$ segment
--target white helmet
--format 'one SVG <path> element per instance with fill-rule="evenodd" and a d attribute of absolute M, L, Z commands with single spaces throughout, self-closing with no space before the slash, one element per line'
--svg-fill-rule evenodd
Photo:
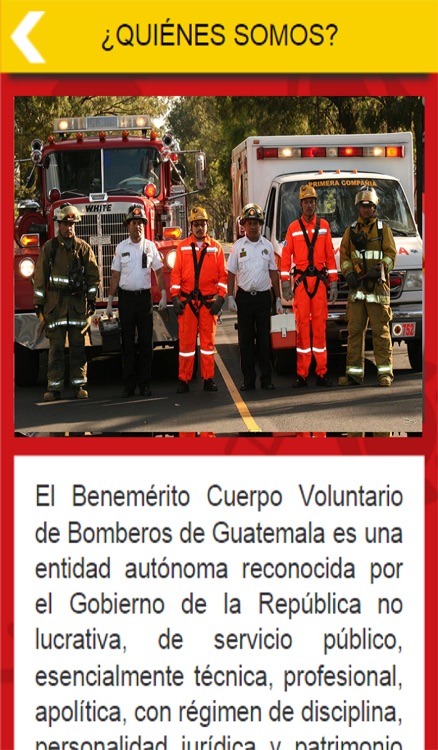
<path fill-rule="evenodd" d="M 355 200 L 355 205 L 362 203 L 366 204 L 370 203 L 377 207 L 379 200 L 376 191 L 371 187 L 363 186 L 356 195 Z"/>
<path fill-rule="evenodd" d="M 81 221 L 81 215 L 77 208 L 70 204 L 63 204 L 55 210 L 54 218 L 58 222 L 77 223 Z"/>

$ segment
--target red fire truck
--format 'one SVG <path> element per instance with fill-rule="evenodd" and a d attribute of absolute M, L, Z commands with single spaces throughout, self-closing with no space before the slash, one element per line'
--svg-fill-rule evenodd
<path fill-rule="evenodd" d="M 76 234 L 91 244 L 101 273 L 96 312 L 91 319 L 87 344 L 94 348 L 101 347 L 102 341 L 99 329 L 99 320 L 105 310 L 111 272 L 111 265 L 116 245 L 128 236 L 123 219 L 129 207 L 134 204 L 142 205 L 148 218 L 145 235 L 155 243 L 162 256 L 169 306 L 162 314 L 154 307 L 154 348 L 178 348 L 177 322 L 170 302 L 169 281 L 177 243 L 187 232 L 187 196 L 206 187 L 206 163 L 204 151 L 181 151 L 170 133 L 159 139 L 148 115 L 127 115 L 62 118 L 55 120 L 54 130 L 47 143 L 35 138 L 31 145 L 32 170 L 25 185 L 30 189 L 36 182 L 36 198 L 18 201 L 14 230 L 15 272 L 15 376 L 17 385 L 29 385 L 35 382 L 39 369 L 39 353 L 49 346 L 33 308 L 33 278 L 36 259 L 45 241 L 53 237 L 58 229 L 53 215 L 60 205 L 67 202 L 76 206 L 83 219 L 76 226 Z M 190 154 L 194 161 L 195 190 L 189 191 L 184 180 L 185 169 L 178 159 L 182 153 Z M 153 303 L 158 303 L 160 295 L 157 285 L 152 285 Z"/>

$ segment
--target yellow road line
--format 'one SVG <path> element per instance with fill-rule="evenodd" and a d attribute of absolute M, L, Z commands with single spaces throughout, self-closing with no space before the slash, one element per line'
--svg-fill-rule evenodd
<path fill-rule="evenodd" d="M 215 361 L 232 398 L 240 415 L 246 426 L 249 432 L 261 432 L 261 429 L 260 429 L 251 415 L 246 404 L 242 399 L 239 391 L 236 387 L 222 359 L 216 349 L 215 356 Z"/>

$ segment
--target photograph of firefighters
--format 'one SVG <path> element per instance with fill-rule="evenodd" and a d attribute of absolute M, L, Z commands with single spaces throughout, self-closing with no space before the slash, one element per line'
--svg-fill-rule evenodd
<path fill-rule="evenodd" d="M 222 308 L 227 290 L 227 276 L 222 246 L 208 235 L 208 213 L 203 207 L 196 206 L 190 212 L 189 221 L 192 234 L 178 244 L 174 266 L 172 270 L 170 291 L 175 312 L 178 317 L 179 345 L 179 364 L 177 393 L 189 392 L 189 383 L 193 375 L 197 337 L 199 331 L 200 357 L 200 367 L 204 391 L 215 392 L 219 389 L 214 381 L 214 356 L 217 315 Z"/>
<path fill-rule="evenodd" d="M 389 276 L 395 265 L 397 253 L 392 230 L 377 215 L 378 197 L 374 188 L 363 186 L 356 195 L 355 204 L 359 210 L 359 217 L 344 233 L 340 248 L 340 267 L 349 289 L 347 310 L 348 330 L 346 365 L 346 375 L 339 378 L 339 386 L 361 385 L 364 378 L 364 365 L 365 337 L 368 321 L 371 326 L 373 351 L 376 363 L 379 386 L 390 387 L 393 381 L 392 354 L 392 343 L 390 329 L 391 318 Z"/>
<path fill-rule="evenodd" d="M 256 352 L 258 356 L 261 388 L 265 390 L 275 390 L 271 378 L 271 358 L 270 335 L 271 309 L 271 284 L 276 300 L 276 312 L 282 314 L 283 310 L 280 294 L 278 273 L 272 243 L 260 234 L 264 220 L 262 208 L 257 204 L 252 203 L 244 206 L 240 218 L 240 225 L 244 228 L 245 236 L 237 240 L 232 247 L 227 264 L 228 278 L 228 308 L 230 312 L 237 312 L 240 360 L 243 379 L 240 391 L 254 390 L 256 386 Z"/>
<path fill-rule="evenodd" d="M 163 264 L 155 244 L 144 237 L 145 227 L 148 222 L 144 208 L 134 203 L 125 215 L 125 225 L 130 236 L 117 245 L 111 268 L 111 276 L 106 313 L 110 320 L 113 316 L 113 300 L 118 294 L 122 342 L 124 390 L 121 397 L 133 397 L 137 386 L 141 397 L 151 397 L 150 389 L 153 346 L 153 329 L 151 287 L 151 268 L 154 272 L 161 297 L 157 310 L 166 310 L 167 304 L 164 276 L 162 270 Z M 139 341 L 136 348 L 136 333 Z"/>
<path fill-rule="evenodd" d="M 296 320 L 297 352 L 297 377 L 293 384 L 294 388 L 307 387 L 307 379 L 313 355 L 316 366 L 316 386 L 331 387 L 333 382 L 327 377 L 326 323 L 328 310 L 327 301 L 327 284 L 330 290 L 329 295 L 330 304 L 336 302 L 338 293 L 337 284 L 338 277 L 329 223 L 324 219 L 319 219 L 316 214 L 317 192 L 311 184 L 300 187 L 299 198 L 302 216 L 291 223 L 287 231 L 281 259 L 282 296 L 287 300 L 293 300 L 293 307 Z M 291 285 L 291 271 L 293 265 L 294 280 L 293 289 Z"/>
<path fill-rule="evenodd" d="M 412 96 L 324 96 L 316 83 L 305 97 L 294 84 L 288 96 L 239 96 L 236 87 L 230 96 L 141 96 L 92 96 L 88 98 L 14 95 L 11 110 L 14 115 L 14 361 L 14 426 L 17 434 L 30 436 L 66 434 L 153 435 L 187 433 L 225 435 L 260 434 L 420 434 L 423 428 L 423 366 L 424 274 L 424 104 L 412 82 Z"/>
<path fill-rule="evenodd" d="M 55 401 L 60 399 L 65 383 L 65 356 L 64 352 L 67 336 L 70 350 L 70 383 L 77 399 L 88 399 L 88 392 L 85 387 L 87 380 L 87 368 L 85 346 L 85 334 L 89 325 L 89 318 L 94 312 L 99 280 L 99 274 L 95 256 L 91 247 L 83 240 L 75 236 L 75 225 L 81 221 L 81 215 L 75 206 L 66 203 L 61 205 L 55 213 L 55 220 L 58 224 L 58 231 L 55 237 L 45 243 L 36 263 L 34 282 L 34 305 L 45 335 L 49 341 L 47 390 L 44 394 L 44 401 Z"/>

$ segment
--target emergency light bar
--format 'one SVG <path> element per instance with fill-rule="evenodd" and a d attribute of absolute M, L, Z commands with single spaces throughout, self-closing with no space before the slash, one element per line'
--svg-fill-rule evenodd
<path fill-rule="evenodd" d="M 54 132 L 59 133 L 67 133 L 79 131 L 85 132 L 105 130 L 118 131 L 129 129 L 141 129 L 143 130 L 151 128 L 151 118 L 147 115 L 124 115 L 120 116 L 97 116 L 77 117 L 57 118 L 54 122 Z"/>
<path fill-rule="evenodd" d="M 365 146 L 361 147 L 355 146 L 333 147 L 316 147 L 312 146 L 299 148 L 291 147 L 265 147 L 261 146 L 257 148 L 257 160 L 270 159 L 309 158 L 364 157 L 403 158 L 405 154 L 404 146 Z"/>

